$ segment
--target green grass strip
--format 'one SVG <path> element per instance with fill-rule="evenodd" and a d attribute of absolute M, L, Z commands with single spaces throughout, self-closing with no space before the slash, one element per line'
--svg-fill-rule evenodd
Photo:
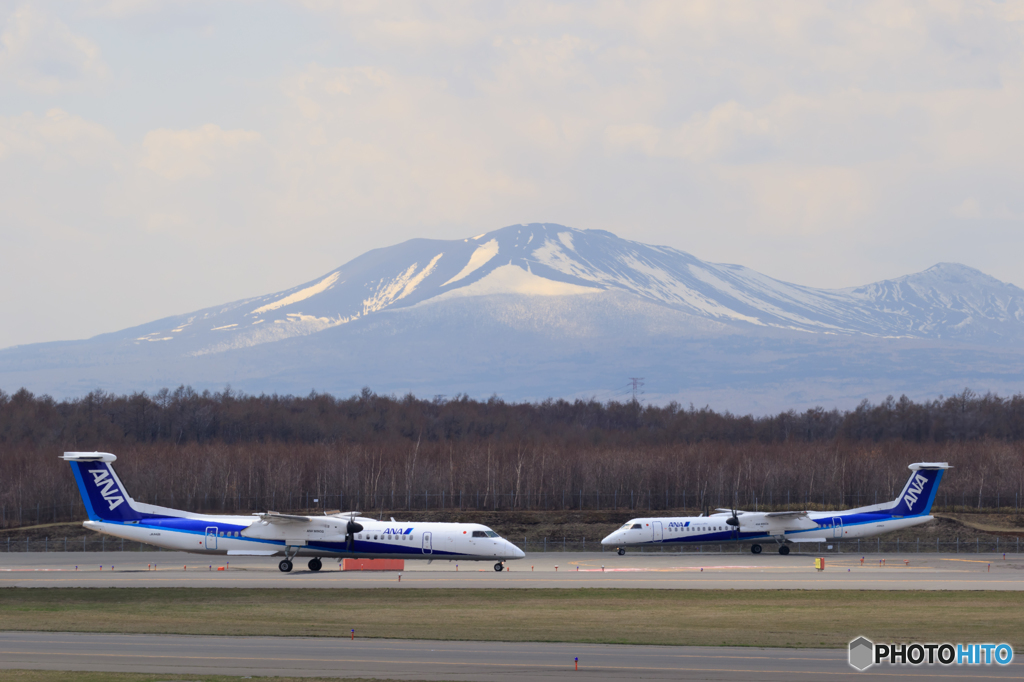
<path fill-rule="evenodd" d="M 635 589 L 520 590 L 510 589 L 378 589 L 310 590 L 171 588 L 0 588 L 0 630 L 295 636 L 346 636 L 355 628 L 357 637 L 494 641 L 547 641 L 679 645 L 802 647 L 841 647 L 860 634 L 876 641 L 966 642 L 1008 642 L 1016 648 L 1024 647 L 1024 592 L 946 591 L 639 590 Z"/>

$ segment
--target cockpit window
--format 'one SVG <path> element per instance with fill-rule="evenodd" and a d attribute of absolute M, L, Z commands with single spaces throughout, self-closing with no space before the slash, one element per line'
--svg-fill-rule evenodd
<path fill-rule="evenodd" d="M 631 524 L 627 522 L 627 523 L 622 526 L 620 530 L 627 530 L 631 528 Z"/>
<path fill-rule="evenodd" d="M 478 530 L 476 530 L 472 532 L 472 537 L 477 538 L 482 538 L 487 537 L 487 535 L 484 531 Z"/>
<path fill-rule="evenodd" d="M 495 532 L 490 530 L 489 530 L 485 531 L 487 536 L 487 537 L 496 538 L 500 536 Z"/>
<path fill-rule="evenodd" d="M 642 524 L 638 523 L 632 525 L 632 529 L 640 529 L 642 528 Z"/>

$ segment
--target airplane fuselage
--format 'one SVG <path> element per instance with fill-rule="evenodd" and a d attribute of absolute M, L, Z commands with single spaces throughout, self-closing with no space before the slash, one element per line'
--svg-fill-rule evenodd
<path fill-rule="evenodd" d="M 799 520 L 778 520 L 758 515 L 739 514 L 739 529 L 726 523 L 730 513 L 693 517 L 636 518 L 604 539 L 603 544 L 624 547 L 647 545 L 675 545 L 762 541 L 819 542 L 865 538 L 909 527 L 930 521 L 933 516 L 895 517 L 885 512 L 864 512 L 849 510 L 840 512 L 810 512 Z"/>
<path fill-rule="evenodd" d="M 270 529 L 256 516 L 194 514 L 187 517 L 156 517 L 127 522 L 87 521 L 83 524 L 91 530 L 172 550 L 211 555 L 260 555 L 269 556 L 290 553 L 297 556 L 364 558 L 499 560 L 522 558 L 522 551 L 480 524 L 447 523 L 410 523 L 372 520 L 358 517 L 363 530 L 354 534 L 351 550 L 347 546 L 345 532 L 348 517 L 315 517 L 312 523 L 291 525 L 286 538 L 258 537 L 262 535 L 280 534 L 280 527 Z"/>

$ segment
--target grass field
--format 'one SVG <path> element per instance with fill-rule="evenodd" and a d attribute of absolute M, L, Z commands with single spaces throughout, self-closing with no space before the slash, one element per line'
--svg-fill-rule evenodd
<path fill-rule="evenodd" d="M 1016 647 L 1024 647 L 1024 592 L 856 591 L 704 591 L 585 589 L 575 590 L 386 590 L 273 590 L 166 588 L 44 589 L 0 588 L 0 630 L 24 630 L 227 635 L 346 636 L 355 628 L 357 637 L 499 641 L 549 641 L 681 645 L 801 647 L 841 647 L 860 634 L 877 641 L 960 641 L 1007 642 Z"/>

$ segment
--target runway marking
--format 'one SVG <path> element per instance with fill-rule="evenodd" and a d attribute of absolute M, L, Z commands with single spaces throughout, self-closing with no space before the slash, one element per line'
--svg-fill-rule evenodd
<path fill-rule="evenodd" d="M 367 659 L 342 657 L 329 659 L 307 658 L 253 658 L 225 657 L 204 655 L 202 661 L 216 660 L 245 662 L 282 663 L 311 662 L 332 664 L 347 663 L 380 664 L 380 658 Z M 820 671 L 745 669 L 719 668 L 685 668 L 686 672 L 765 674 L 830 676 L 862 676 L 866 673 L 852 671 Z M 407 665 L 444 665 L 470 667 L 536 669 L 557 671 L 568 670 L 568 664 L 510 663 L 502 663 L 447 661 L 426 661 L 410 661 Z M 150 655 L 84 652 L 80 653 L 47 652 L 47 656 L 86 656 L 107 658 L 182 659 L 181 655 Z M 609 670 L 663 672 L 681 673 L 679 667 L 627 666 L 601 665 L 589 668 L 594 672 Z M 921 677 L 930 679 L 941 678 L 963 679 L 963 674 L 910 673 L 899 671 L 900 677 Z M 1013 677 L 986 675 L 971 675 L 975 679 L 1009 679 L 1024 680 L 1024 677 Z M 0 651 L 0 655 L 36 655 L 40 653 L 35 651 Z M 898 673 L 878 671 L 873 674 L 893 675 Z M 243 666 L 235 665 L 236 669 Z"/>
<path fill-rule="evenodd" d="M 993 563 L 992 561 L 982 560 L 957 559 L 955 558 L 944 558 L 940 560 L 947 561 L 967 562 L 974 563 L 979 563 L 988 564 Z"/>
<path fill-rule="evenodd" d="M 750 566 L 718 565 L 713 565 L 709 566 L 681 567 L 648 568 L 640 567 L 612 568 L 587 568 L 575 572 L 663 572 L 686 571 L 695 571 L 715 569 L 741 569 L 745 570 L 756 569 L 764 569 L 768 567 Z"/>

